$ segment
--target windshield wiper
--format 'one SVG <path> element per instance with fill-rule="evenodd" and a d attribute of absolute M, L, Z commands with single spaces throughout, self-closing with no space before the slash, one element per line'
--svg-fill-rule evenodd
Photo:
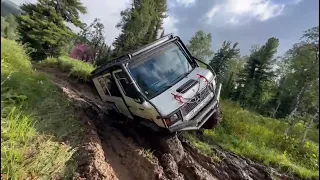
<path fill-rule="evenodd" d="M 186 76 L 192 72 L 192 69 L 187 72 L 182 74 L 183 75 L 178 76 L 178 78 L 177 78 L 172 82 L 174 82 L 181 78 Z"/>

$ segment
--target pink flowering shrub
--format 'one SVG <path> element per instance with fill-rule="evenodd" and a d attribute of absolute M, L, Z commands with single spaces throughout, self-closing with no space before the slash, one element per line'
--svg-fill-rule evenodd
<path fill-rule="evenodd" d="M 69 56 L 74 59 L 76 59 L 87 62 L 92 63 L 93 61 L 93 55 L 94 57 L 93 51 L 90 47 L 85 44 L 79 44 L 75 46 L 71 51 Z"/>

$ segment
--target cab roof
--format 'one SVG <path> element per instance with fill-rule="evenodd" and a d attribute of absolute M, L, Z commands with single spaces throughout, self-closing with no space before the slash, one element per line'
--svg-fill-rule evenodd
<path fill-rule="evenodd" d="M 124 63 L 131 61 L 133 57 L 149 50 L 169 41 L 172 41 L 179 38 L 178 36 L 174 37 L 173 36 L 172 34 L 169 34 L 159 39 L 142 47 L 137 50 L 132 51 L 132 52 L 114 59 L 105 63 L 98 67 L 93 71 L 91 73 L 92 77 L 96 76 L 101 74 L 108 69 L 115 66 L 119 66 Z"/>

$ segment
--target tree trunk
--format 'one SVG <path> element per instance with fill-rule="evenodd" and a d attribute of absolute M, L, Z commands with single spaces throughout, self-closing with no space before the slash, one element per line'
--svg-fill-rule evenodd
<path fill-rule="evenodd" d="M 275 116 L 277 113 L 279 106 L 280 108 L 281 103 L 280 99 L 277 104 L 277 106 L 272 115 L 272 118 L 275 118 Z"/>
<path fill-rule="evenodd" d="M 319 112 L 318 110 L 314 115 L 309 121 L 310 122 L 306 123 L 303 135 L 302 137 L 300 146 L 302 147 L 303 146 L 307 136 L 307 134 L 312 124 L 317 117 Z"/>
<path fill-rule="evenodd" d="M 300 104 L 302 97 L 303 94 L 305 90 L 305 86 L 303 85 L 296 98 L 296 103 L 294 108 L 291 112 L 287 117 L 287 118 L 289 122 L 287 129 L 285 131 L 285 135 L 287 136 L 289 132 L 292 125 L 294 125 L 294 122 L 292 118 L 296 113 Z"/>
<path fill-rule="evenodd" d="M 310 120 L 310 122 L 305 125 L 305 127 L 301 141 L 300 146 L 301 147 L 303 147 L 305 141 L 308 131 L 310 128 L 310 127 L 312 120 Z"/>

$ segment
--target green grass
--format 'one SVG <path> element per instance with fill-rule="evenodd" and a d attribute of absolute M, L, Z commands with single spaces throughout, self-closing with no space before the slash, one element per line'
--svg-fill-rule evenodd
<path fill-rule="evenodd" d="M 203 153 L 208 156 L 211 156 L 214 160 L 218 161 L 222 161 L 221 160 L 212 149 L 210 145 L 209 144 L 198 140 L 193 134 L 189 133 L 184 135 L 190 142 L 191 142 L 192 146 L 198 149 Z"/>
<path fill-rule="evenodd" d="M 32 69 L 29 58 L 20 45 L 13 41 L 1 39 L 1 124 L 1 174 L 6 176 L 11 179 L 24 179 L 34 177 L 38 179 L 44 179 L 61 178 L 71 176 L 74 170 L 75 163 L 71 157 L 76 149 L 82 135 L 82 131 L 81 126 L 74 116 L 76 111 L 71 104 L 63 94 L 60 89 L 53 85 L 48 77 L 41 74 Z"/>
<path fill-rule="evenodd" d="M 91 64 L 65 56 L 62 56 L 57 59 L 53 58 L 48 58 L 42 62 L 40 63 L 53 67 L 58 67 L 65 72 L 69 72 L 71 76 L 79 80 L 84 82 L 88 82 L 90 79 L 91 72 L 96 68 Z"/>
<path fill-rule="evenodd" d="M 249 111 L 243 109 L 238 105 L 233 102 L 227 101 L 222 101 L 221 106 L 223 114 L 223 120 L 219 126 L 214 130 L 205 130 L 204 135 L 204 142 L 199 141 L 196 137 L 188 138 L 197 147 L 205 153 L 211 152 L 207 145 L 215 143 L 221 145 L 224 149 L 229 150 L 243 156 L 276 168 L 283 172 L 293 174 L 305 179 L 319 179 L 319 167 L 318 163 L 319 151 L 318 152 L 319 144 L 318 145 L 319 139 L 314 137 L 320 132 L 314 129 L 308 133 L 308 140 L 301 149 L 299 145 L 303 129 L 301 124 L 296 125 L 287 139 L 284 134 L 287 124 L 283 121 L 267 118 Z"/>

